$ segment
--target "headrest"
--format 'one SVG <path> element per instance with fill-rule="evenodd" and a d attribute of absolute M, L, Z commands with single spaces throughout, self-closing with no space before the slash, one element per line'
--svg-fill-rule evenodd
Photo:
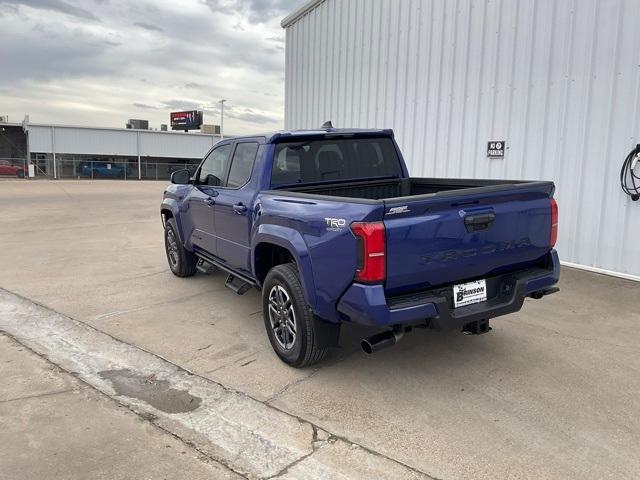
<path fill-rule="evenodd" d="M 370 142 L 360 142 L 357 146 L 357 151 L 359 160 L 364 166 L 368 166 L 373 167 L 378 163 L 378 154 L 376 150 Z"/>
<path fill-rule="evenodd" d="M 293 170 L 299 170 L 300 168 L 301 158 L 300 151 L 292 149 L 287 149 L 285 161 L 286 163 L 286 169 L 290 171 Z"/>
<path fill-rule="evenodd" d="M 337 152 L 331 151 L 323 151 L 318 154 L 319 171 L 323 173 L 334 172 L 339 172 L 341 169 L 342 162 Z"/>

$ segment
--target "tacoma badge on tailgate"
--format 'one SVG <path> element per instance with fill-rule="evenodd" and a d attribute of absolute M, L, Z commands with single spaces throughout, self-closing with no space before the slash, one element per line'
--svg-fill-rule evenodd
<path fill-rule="evenodd" d="M 465 257 L 472 257 L 481 254 L 490 254 L 511 249 L 531 246 L 531 242 L 528 237 L 524 237 L 519 240 L 507 241 L 496 243 L 489 243 L 477 248 L 473 248 L 454 250 L 453 249 L 431 253 L 427 255 L 422 256 L 422 260 L 426 263 L 430 263 L 436 261 L 440 261 L 444 262 L 454 260 Z"/>

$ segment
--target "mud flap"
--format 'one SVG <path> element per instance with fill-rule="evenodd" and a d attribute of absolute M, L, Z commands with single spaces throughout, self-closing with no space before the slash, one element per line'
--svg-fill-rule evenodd
<path fill-rule="evenodd" d="M 317 338 L 317 343 L 318 347 L 322 348 L 337 347 L 339 343 L 339 340 L 341 325 L 340 323 L 334 323 L 325 321 L 314 315 L 314 328 Z"/>

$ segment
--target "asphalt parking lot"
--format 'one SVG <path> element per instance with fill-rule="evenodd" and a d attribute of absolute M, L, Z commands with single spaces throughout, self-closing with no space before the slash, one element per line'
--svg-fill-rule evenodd
<path fill-rule="evenodd" d="M 640 478 L 640 284 L 566 268 L 562 271 L 561 292 L 540 301 L 528 300 L 520 313 L 494 320 L 491 334 L 476 336 L 418 330 L 393 348 L 368 357 L 360 352 L 359 340 L 367 331 L 344 328 L 340 346 L 321 366 L 303 370 L 290 369 L 275 358 L 265 333 L 257 290 L 240 297 L 224 287 L 224 277 L 221 273 L 179 280 L 170 273 L 164 253 L 159 208 L 164 182 L 107 181 L 5 181 L 0 184 L 0 287 L 55 310 L 197 374 L 309 422 L 335 435 L 435 478 L 577 478 Z M 2 415 L 12 415 L 5 404 Z"/>

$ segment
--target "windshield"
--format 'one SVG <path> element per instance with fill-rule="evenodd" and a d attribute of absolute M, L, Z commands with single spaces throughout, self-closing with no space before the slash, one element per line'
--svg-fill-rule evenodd
<path fill-rule="evenodd" d="M 342 180 L 353 180 L 376 177 L 401 177 L 402 173 L 399 158 L 390 138 L 341 138 L 281 143 L 277 144 L 275 151 L 275 158 L 272 170 L 272 186 L 324 182 Z"/>

